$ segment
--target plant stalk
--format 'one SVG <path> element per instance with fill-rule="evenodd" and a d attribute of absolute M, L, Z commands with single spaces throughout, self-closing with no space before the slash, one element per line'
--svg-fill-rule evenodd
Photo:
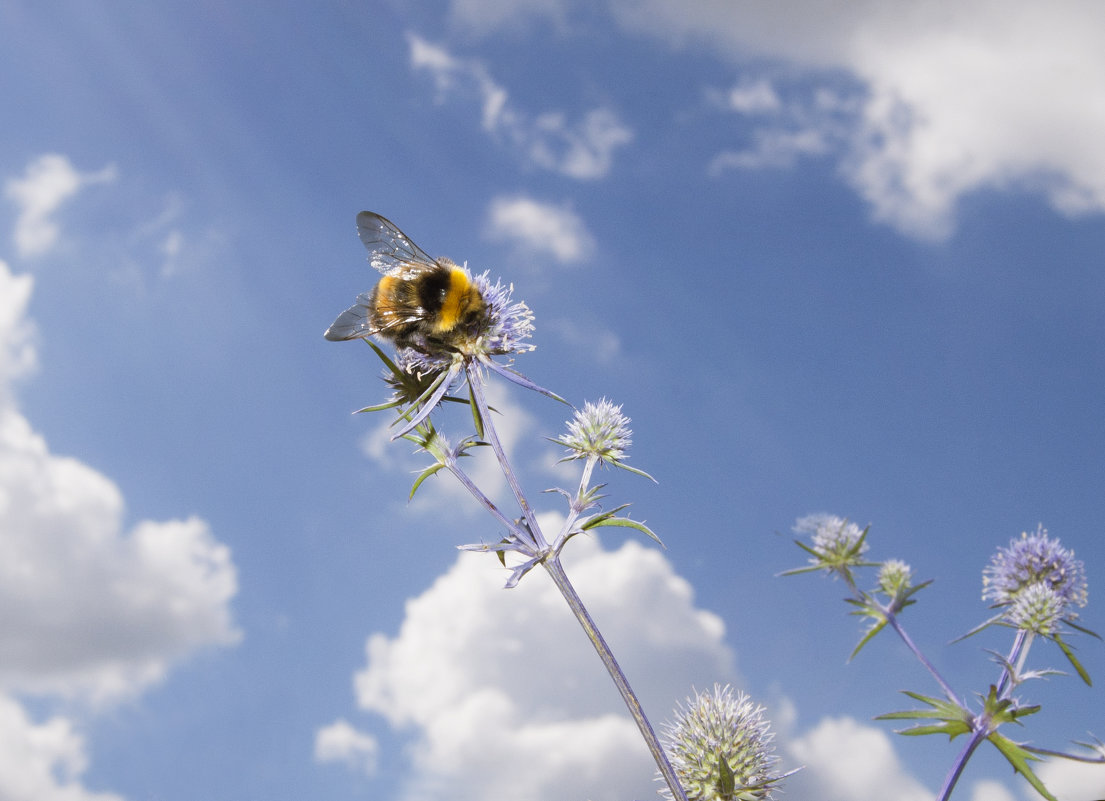
<path fill-rule="evenodd" d="M 687 801 L 687 797 L 669 760 L 639 701 L 611 651 L 569 580 L 557 556 L 553 556 L 543 562 L 544 567 L 566 600 L 609 673 L 639 729 L 666 783 L 677 801 Z"/>

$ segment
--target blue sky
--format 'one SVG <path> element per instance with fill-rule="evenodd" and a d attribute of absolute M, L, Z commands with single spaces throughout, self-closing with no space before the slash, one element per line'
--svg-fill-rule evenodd
<path fill-rule="evenodd" d="M 542 574 L 507 592 L 496 559 L 457 555 L 455 545 L 499 536 L 492 522 L 444 479 L 405 502 L 418 457 L 386 439 L 383 419 L 349 413 L 385 395 L 369 348 L 321 338 L 332 319 L 376 280 L 352 223 L 362 208 L 385 214 L 426 250 L 509 282 L 535 312 L 537 350 L 516 366 L 576 404 L 609 396 L 633 419 L 631 462 L 660 482 L 611 473 L 609 490 L 668 545 L 612 534 L 570 545 L 567 566 L 657 724 L 693 689 L 730 681 L 770 709 L 783 767 L 806 766 L 785 797 L 853 801 L 933 798 L 957 744 L 905 740 L 871 717 L 906 704 L 898 690 L 936 690 L 902 647 L 885 637 L 845 664 L 859 633 L 837 582 L 776 574 L 804 561 L 791 539 L 795 519 L 823 511 L 871 525 L 872 558 L 902 557 L 933 584 L 905 617 L 916 640 L 962 694 L 984 690 L 997 674 L 983 649 L 1008 647 L 1001 631 L 946 645 L 987 617 L 980 574 L 996 548 L 1041 523 L 1085 562 L 1091 592 L 1083 623 L 1103 629 L 1094 601 L 1105 558 L 1105 302 L 1104 10 L 1099 4 L 607 2 L 456 0 L 412 3 L 6 3 L 0 10 L 0 184 L 0 533 L 7 557 L 0 566 L 0 797 L 76 801 L 220 799 L 622 799 L 655 797 L 649 758 L 588 644 Z M 495 386 L 505 441 L 544 515 L 561 511 L 541 489 L 575 480 L 543 438 L 559 434 L 566 407 L 516 388 Z M 1061 676 L 1023 691 L 1045 705 L 1024 735 L 1052 748 L 1105 731 L 1101 690 Z M 984 801 L 1033 797 L 985 753 L 970 765 L 956 797 Z M 1064 801 L 1102 797 L 1104 775 L 1052 765 L 1041 769 Z M 1078 655 L 1099 684 L 1105 675 L 1105 648 L 1080 637 Z M 1060 653 L 1041 645 L 1031 656 L 1037 667 L 1064 667 Z M 476 461 L 473 473 L 500 492 L 491 465 Z"/>

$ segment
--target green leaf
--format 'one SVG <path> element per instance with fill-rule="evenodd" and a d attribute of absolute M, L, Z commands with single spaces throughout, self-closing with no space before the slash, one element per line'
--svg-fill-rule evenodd
<path fill-rule="evenodd" d="M 811 555 L 820 560 L 823 556 L 817 550 L 810 546 L 799 540 L 796 539 L 792 541 L 799 547 Z"/>
<path fill-rule="evenodd" d="M 931 709 L 918 709 L 887 713 L 876 717 L 875 720 L 939 720 L 941 724 L 929 725 L 920 725 L 898 732 L 903 735 L 945 734 L 951 739 L 972 730 L 972 715 L 956 702 L 922 695 L 909 691 L 902 691 L 906 695 L 931 707 Z"/>
<path fill-rule="evenodd" d="M 659 483 L 655 478 L 648 473 L 644 471 L 630 466 L 621 461 L 613 460 L 610 463 L 617 467 L 645 478 L 657 484 Z"/>
<path fill-rule="evenodd" d="M 1089 686 L 1092 686 L 1092 681 L 1088 673 L 1073 654 L 1073 648 L 1062 640 L 1057 633 L 1051 637 L 1062 651 L 1083 681 Z"/>
<path fill-rule="evenodd" d="M 952 644 L 962 641 L 972 636 L 993 625 L 1000 624 L 1003 616 L 1000 612 L 999 614 L 987 620 L 970 630 L 966 633 L 952 640 Z"/>
<path fill-rule="evenodd" d="M 920 725 L 899 731 L 897 733 L 904 736 L 919 736 L 933 734 L 940 734 L 947 735 L 951 741 L 956 737 L 969 732 L 971 728 L 964 724 L 941 723 L 933 725 Z"/>
<path fill-rule="evenodd" d="M 1037 791 L 1042 796 L 1050 801 L 1057 801 L 1031 769 L 1028 761 L 1039 761 L 1039 759 L 1013 741 L 996 732 L 993 732 L 986 738 L 992 743 L 1014 768 L 1015 772 L 1020 773 Z"/>
<path fill-rule="evenodd" d="M 355 411 L 354 414 L 373 412 L 385 410 L 391 408 L 395 408 L 401 405 L 401 401 L 397 399 L 391 401 L 376 405 L 362 408 Z"/>
<path fill-rule="evenodd" d="M 469 385 L 469 405 L 472 413 L 476 434 L 481 439 L 485 437 L 483 420 L 471 389 L 471 385 Z"/>
<path fill-rule="evenodd" d="M 586 530 L 599 527 L 608 526 L 633 528 L 645 534 L 651 538 L 661 546 L 666 548 L 660 538 L 650 529 L 642 523 L 627 518 L 617 517 L 609 517 L 605 515 L 599 515 L 592 519 L 581 525 L 581 529 Z"/>
<path fill-rule="evenodd" d="M 998 697 L 996 686 L 991 683 L 987 697 L 984 702 L 984 712 L 991 721 L 991 730 L 995 730 L 1001 725 L 1006 723 L 1017 722 L 1019 718 L 1036 713 L 1041 709 L 1040 705 L 1026 706 L 1018 706 L 1012 697 Z"/>
<path fill-rule="evenodd" d="M 402 371 L 397 366 L 376 343 L 367 338 L 362 340 L 371 347 L 375 351 L 377 355 L 384 363 L 388 370 L 394 374 L 403 375 Z"/>
<path fill-rule="evenodd" d="M 576 502 L 580 511 L 592 508 L 598 505 L 598 502 L 607 496 L 600 492 L 607 484 L 598 484 L 589 488 L 583 493 L 578 496 Z M 612 514 L 628 506 L 623 504 L 609 514 Z"/>
<path fill-rule="evenodd" d="M 1063 621 L 1069 626 L 1074 629 L 1085 634 L 1087 634 L 1100 640 L 1103 638 L 1095 632 L 1089 629 L 1068 620 Z"/>
<path fill-rule="evenodd" d="M 778 576 L 782 577 L 814 572 L 824 569 L 819 565 L 810 565 L 799 568 L 795 568 L 780 572 Z"/>
<path fill-rule="evenodd" d="M 506 566 L 506 562 L 505 558 L 506 554 L 505 550 L 501 549 L 496 552 L 496 554 L 501 564 L 505 568 Z M 511 540 L 505 538 L 500 541 L 500 544 L 508 544 Z"/>
<path fill-rule="evenodd" d="M 420 486 L 425 480 L 446 466 L 442 465 L 444 464 L 436 463 L 425 469 L 416 479 L 410 492 L 408 500 L 412 499 Z"/>
<path fill-rule="evenodd" d="M 887 621 L 884 619 L 873 624 L 855 647 L 849 657 L 849 661 L 855 658 L 864 646 L 887 625 Z"/>
<path fill-rule="evenodd" d="M 734 794 L 736 790 L 736 778 L 727 760 L 723 754 L 718 752 L 717 756 L 718 778 L 716 784 L 718 795 L 721 799 L 731 798 Z"/>

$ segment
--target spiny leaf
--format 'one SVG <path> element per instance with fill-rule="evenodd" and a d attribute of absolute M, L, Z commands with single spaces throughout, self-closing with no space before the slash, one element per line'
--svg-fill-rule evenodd
<path fill-rule="evenodd" d="M 954 701 L 926 696 L 909 691 L 902 691 L 908 696 L 932 708 L 924 709 L 907 710 L 880 715 L 875 719 L 886 720 L 938 720 L 943 722 L 935 725 L 921 725 L 899 732 L 904 735 L 946 734 L 951 739 L 971 731 L 972 718 L 971 713 Z"/>
<path fill-rule="evenodd" d="M 354 414 L 373 412 L 380 411 L 400 406 L 403 402 L 399 399 L 395 399 L 381 404 L 366 407 L 356 410 Z"/>
<path fill-rule="evenodd" d="M 1074 655 L 1073 649 L 1056 634 L 1051 637 L 1062 651 L 1081 678 L 1088 686 L 1092 686 L 1092 681 L 1088 673 Z"/>
<path fill-rule="evenodd" d="M 987 620 L 970 630 L 966 633 L 950 641 L 951 644 L 957 643 L 970 637 L 993 625 L 1000 623 L 1003 615 L 999 614 Z"/>
<path fill-rule="evenodd" d="M 736 790 L 736 778 L 725 756 L 719 751 L 717 755 L 718 778 L 716 784 L 716 788 L 718 792 L 718 796 L 723 799 L 732 797 Z"/>
<path fill-rule="evenodd" d="M 1051 794 L 1029 766 L 1029 761 L 1040 761 L 1035 756 L 1013 741 L 996 732 L 992 732 L 987 738 L 1002 754 L 1012 766 L 1016 772 L 1021 774 L 1037 791 L 1041 795 L 1049 801 L 1058 801 L 1055 797 Z"/>
<path fill-rule="evenodd" d="M 626 527 L 635 529 L 647 535 L 661 546 L 666 548 L 660 538 L 650 529 L 642 523 L 627 518 L 615 517 L 608 517 L 603 515 L 592 519 L 580 526 L 584 530 L 605 526 Z"/>
<path fill-rule="evenodd" d="M 899 731 L 897 733 L 904 736 L 919 736 L 933 734 L 942 734 L 947 735 L 951 741 L 956 737 L 969 732 L 970 728 L 964 724 L 944 723 L 933 725 L 920 725 Z"/>
<path fill-rule="evenodd" d="M 788 569 L 777 574 L 780 577 L 796 575 L 806 573 L 816 572 L 824 569 L 819 565 L 810 565 L 799 568 Z"/>
<path fill-rule="evenodd" d="M 655 478 L 645 471 L 632 467 L 619 460 L 610 461 L 614 466 L 645 478 L 657 484 L 659 483 Z"/>
<path fill-rule="evenodd" d="M 1102 637 L 1093 631 L 1069 620 L 1064 620 L 1065 623 L 1072 628 L 1082 633 L 1087 634 L 1101 640 Z"/>
<path fill-rule="evenodd" d="M 420 473 L 414 483 L 410 492 L 408 500 L 412 499 L 420 486 L 425 480 L 446 466 L 439 463 L 435 463 Z"/>
<path fill-rule="evenodd" d="M 887 625 L 887 621 L 884 619 L 873 624 L 868 630 L 855 647 L 849 657 L 849 661 L 855 658 L 863 647 Z"/>

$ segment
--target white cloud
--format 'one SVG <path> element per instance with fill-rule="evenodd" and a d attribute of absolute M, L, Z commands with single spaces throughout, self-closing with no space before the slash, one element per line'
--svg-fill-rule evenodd
<path fill-rule="evenodd" d="M 1105 798 L 1105 765 L 1081 763 L 1060 759 L 1050 759 L 1035 769 L 1037 774 L 1049 790 L 1061 801 L 1093 801 L 1097 799 Z M 1036 794 L 1028 787 L 1028 793 Z"/>
<path fill-rule="evenodd" d="M 467 61 L 455 58 L 445 48 L 431 43 L 413 34 L 408 34 L 411 64 L 414 70 L 428 72 L 433 79 L 438 95 L 438 102 L 443 102 L 446 96 L 452 92 L 473 93 L 482 100 L 482 126 L 489 132 L 494 132 L 500 123 L 502 110 L 507 98 L 507 92 L 493 80 L 485 66 L 475 60 Z"/>
<path fill-rule="evenodd" d="M 725 97 L 725 103 L 728 108 L 744 114 L 762 114 L 778 111 L 782 104 L 780 99 L 770 81 L 763 78 L 752 78 L 741 81 L 729 91 Z"/>
<path fill-rule="evenodd" d="M 88 762 L 83 739 L 75 730 L 72 721 L 62 717 L 55 717 L 41 724 L 32 722 L 19 704 L 0 693 L 0 797 L 7 801 L 121 801 L 121 797 L 112 793 L 97 793 L 85 789 L 79 782 Z"/>
<path fill-rule="evenodd" d="M 745 78 L 726 94 L 715 90 L 706 93 L 715 107 L 751 118 L 764 118 L 747 122 L 750 127 L 746 134 L 752 143 L 741 148 L 724 150 L 709 162 L 708 173 L 715 177 L 730 169 L 790 168 L 800 158 L 844 153 L 854 135 L 862 105 L 861 99 L 853 95 L 842 94 L 840 90 L 821 87 L 798 96 L 798 90 L 777 89 L 767 78 Z"/>
<path fill-rule="evenodd" d="M 88 760 L 73 721 L 59 716 L 37 725 L 7 692 L 53 695 L 102 703 L 133 696 L 162 677 L 171 664 L 200 647 L 235 642 L 239 636 L 231 621 L 229 603 L 236 591 L 236 576 L 228 548 L 216 541 L 203 520 L 141 521 L 129 532 L 122 531 L 123 499 L 117 487 L 106 477 L 75 459 L 54 455 L 17 408 L 10 384 L 37 362 L 25 309 L 34 286 L 30 276 L 16 276 L 0 261 L 0 550 L 5 555 L 0 561 L 0 798 L 21 801 L 117 801 L 118 795 L 87 791 L 79 782 Z"/>
<path fill-rule="evenodd" d="M 595 653 L 551 582 L 537 569 L 511 591 L 501 588 L 506 577 L 493 556 L 466 553 L 423 594 L 408 601 L 398 637 L 373 634 L 367 642 L 367 665 L 355 682 L 360 708 L 382 715 L 392 726 L 412 729 L 415 735 L 404 801 L 448 796 L 453 799 L 513 798 L 522 801 L 569 798 L 618 799 L 653 796 L 655 789 L 651 758 Z M 735 680 L 731 652 L 723 643 L 724 625 L 718 617 L 694 606 L 692 590 L 660 552 L 631 541 L 610 552 L 591 539 L 577 537 L 566 550 L 566 569 L 656 723 L 670 716 L 675 703 L 689 694 L 692 685 Z M 542 525 L 554 532 L 559 522 L 554 516 L 542 518 Z"/>
<path fill-rule="evenodd" d="M 375 737 L 360 731 L 343 719 L 339 719 L 330 725 L 319 729 L 316 733 L 314 755 L 316 762 L 341 762 L 353 771 L 369 776 L 376 775 L 379 745 Z"/>
<path fill-rule="evenodd" d="M 46 154 L 29 163 L 22 178 L 9 179 L 5 184 L 5 196 L 16 204 L 19 210 L 14 231 L 14 240 L 20 257 L 40 256 L 54 247 L 59 236 L 59 227 L 52 217 L 59 208 L 85 186 L 113 181 L 116 176 L 115 167 L 111 164 L 94 173 L 80 173 L 64 155 Z"/>
<path fill-rule="evenodd" d="M 983 780 L 975 783 L 972 787 L 970 801 L 1016 801 L 1016 799 L 1004 785 L 999 782 L 991 780 Z"/>
<path fill-rule="evenodd" d="M 510 135 L 537 165 L 579 180 L 601 178 L 609 172 L 616 149 L 631 142 L 634 137 L 632 130 L 622 123 L 612 109 L 601 108 L 588 111 L 580 122 L 573 124 L 567 122 L 562 112 L 544 112 L 530 126 L 525 116 L 514 114 L 508 119 Z"/>
<path fill-rule="evenodd" d="M 838 156 L 845 177 L 873 207 L 875 217 L 917 237 L 940 238 L 952 231 L 956 204 L 965 194 L 984 188 L 1030 187 L 1043 192 L 1055 208 L 1067 214 L 1105 211 L 1105 155 L 1098 144 L 1105 136 L 1105 107 L 1099 87 L 1105 82 L 1105 54 L 1095 33 L 1105 24 L 1105 6 L 1090 1 L 1011 7 L 1000 2 L 915 4 L 905 2 L 841 4 L 824 0 L 805 4 L 799 17 L 780 5 L 701 2 L 689 6 L 664 0 L 615 0 L 610 7 L 625 26 L 645 30 L 676 45 L 704 41 L 737 60 L 758 56 L 791 59 L 813 70 L 845 71 L 863 83 L 863 105 L 849 136 L 840 140 Z"/>
<path fill-rule="evenodd" d="M 754 134 L 755 143 L 753 147 L 737 151 L 723 151 L 710 162 L 707 171 L 711 176 L 717 176 L 729 169 L 754 169 L 791 167 L 799 157 L 820 155 L 828 151 L 829 145 L 825 132 L 810 127 L 798 130 L 758 130 Z"/>
<path fill-rule="evenodd" d="M 851 718 L 826 718 L 809 732 L 786 743 L 785 748 L 796 763 L 804 765 L 805 769 L 788 780 L 787 790 L 802 798 L 803 793 L 828 801 L 856 801 L 860 799 L 894 799 L 898 801 L 931 801 L 934 795 L 909 774 L 901 764 L 887 734 L 879 729 L 863 725 Z"/>
<path fill-rule="evenodd" d="M 470 30 L 479 31 L 502 28 L 516 28 L 533 21 L 539 21 L 543 24 L 551 24 L 560 29 L 565 27 L 565 10 L 563 0 L 452 0 L 450 5 L 451 19 Z"/>
<path fill-rule="evenodd" d="M 511 243 L 526 251 L 537 254 L 548 254 L 563 264 L 582 261 L 594 251 L 594 241 L 581 218 L 568 206 L 546 203 L 519 195 L 492 199 L 484 234 L 492 241 Z"/>
<path fill-rule="evenodd" d="M 605 108 L 592 109 L 577 122 L 569 122 L 561 111 L 545 111 L 535 115 L 518 109 L 509 102 L 508 92 L 494 80 L 486 67 L 478 61 L 456 58 L 445 49 L 428 42 L 413 34 L 408 34 L 412 69 L 430 73 L 441 101 L 452 95 L 473 98 L 480 104 L 482 127 L 489 133 L 513 146 L 530 164 L 580 180 L 600 179 L 609 172 L 615 150 L 633 140 L 633 133 L 612 110 Z"/>
<path fill-rule="evenodd" d="M 14 276 L 5 262 L 0 261 L 0 407 L 9 402 L 10 382 L 31 372 L 37 364 L 37 354 L 32 341 L 34 328 L 25 317 L 25 312 L 33 290 L 33 279 L 30 275 Z"/>
<path fill-rule="evenodd" d="M 175 274 L 179 269 L 178 260 L 184 244 L 184 238 L 182 232 L 178 229 L 174 228 L 167 233 L 159 249 L 164 258 L 160 272 L 161 277 L 168 278 Z"/>
<path fill-rule="evenodd" d="M 160 522 L 142 520 L 127 533 L 122 528 L 123 498 L 113 481 L 74 458 L 54 455 L 16 407 L 7 388 L 0 395 L 0 548 L 5 556 L 0 562 L 0 690 L 53 694 L 104 702 L 133 695 L 162 677 L 171 664 L 201 646 L 234 643 L 238 638 L 228 606 L 237 589 L 235 569 L 226 546 L 216 541 L 206 523 L 198 518 Z M 0 355 L 12 352 L 13 341 L 24 354 L 13 362 L 5 355 L 2 379 L 10 378 L 11 364 L 24 365 L 34 357 L 25 342 L 22 305 L 6 303 L 0 326 Z M 14 276 L 0 262 L 0 288 L 17 290 L 25 305 L 31 284 Z"/>
<path fill-rule="evenodd" d="M 967 3 L 944 0 L 929 3 L 809 0 L 797 15 L 787 3 L 732 3 L 725 0 L 609 0 L 605 7 L 624 29 L 650 34 L 676 48 L 700 52 L 703 45 L 745 67 L 755 58 L 796 65 L 838 87 L 841 75 L 855 79 L 856 113 L 841 127 L 842 117 L 826 117 L 807 101 L 776 95 L 791 113 L 789 121 L 769 121 L 752 149 L 740 148 L 713 161 L 714 169 L 789 165 L 795 155 L 829 153 L 837 160 L 843 176 L 870 205 L 875 218 L 911 236 L 939 240 L 954 231 L 956 206 L 963 197 L 979 190 L 1029 190 L 1041 193 L 1056 210 L 1068 215 L 1105 213 L 1105 94 L 1105 52 L 1098 33 L 1105 25 L 1105 5 L 1091 0 L 1011 5 L 997 0 Z M 563 0 L 558 9 L 522 3 L 513 19 L 499 0 L 452 0 L 453 13 L 481 34 L 537 16 L 569 21 L 576 4 Z M 743 115 L 773 105 L 765 82 L 752 74 L 741 83 L 730 101 Z M 809 145 L 818 139 L 833 146 L 829 151 Z"/>

